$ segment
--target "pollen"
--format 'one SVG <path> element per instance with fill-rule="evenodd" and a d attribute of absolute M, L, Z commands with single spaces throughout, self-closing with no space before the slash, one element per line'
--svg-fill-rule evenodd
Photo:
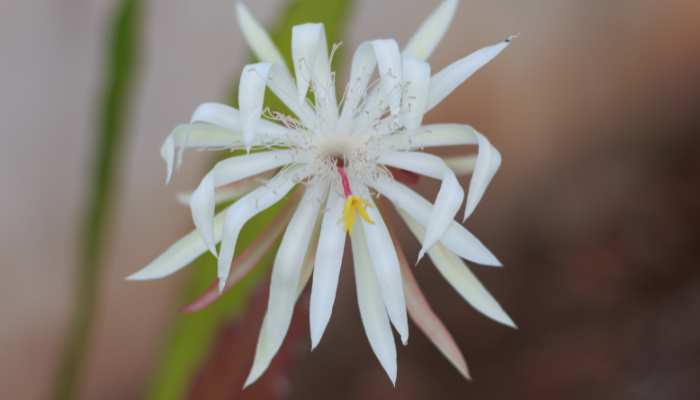
<path fill-rule="evenodd" d="M 356 195 L 352 195 L 347 198 L 343 210 L 343 223 L 346 231 L 351 233 L 356 221 L 356 216 L 358 215 L 366 222 L 371 224 L 375 223 L 369 216 L 366 209 L 370 205 L 362 198 Z"/>

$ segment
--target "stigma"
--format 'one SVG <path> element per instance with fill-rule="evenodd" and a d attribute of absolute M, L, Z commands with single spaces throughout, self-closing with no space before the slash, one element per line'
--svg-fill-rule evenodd
<path fill-rule="evenodd" d="M 352 193 L 347 174 L 343 165 L 338 165 L 337 169 L 340 176 L 344 195 L 346 199 L 343 209 L 342 221 L 346 232 L 351 233 L 356 221 L 357 214 L 366 222 L 372 224 L 374 223 L 367 212 L 367 207 L 371 205 L 365 200 L 359 196 Z"/>

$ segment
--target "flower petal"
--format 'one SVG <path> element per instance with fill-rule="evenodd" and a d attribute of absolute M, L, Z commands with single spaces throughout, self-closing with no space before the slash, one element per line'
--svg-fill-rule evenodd
<path fill-rule="evenodd" d="M 458 4 L 458 0 L 445 0 L 429 17 L 424 21 L 405 46 L 403 53 L 422 60 L 427 59 L 432 53 L 448 29 L 454 16 Z"/>
<path fill-rule="evenodd" d="M 370 196 L 366 188 L 359 188 L 359 192 L 369 205 L 366 211 L 372 223 L 361 219 L 364 234 L 367 240 L 367 247 L 381 292 L 386 309 L 392 324 L 400 335 L 402 343 L 406 344 L 409 336 L 405 301 L 398 258 L 387 228 L 382 218 Z"/>
<path fill-rule="evenodd" d="M 441 158 L 431 154 L 416 152 L 392 152 L 381 155 L 378 162 L 391 166 L 441 180 L 442 184 L 438 193 L 428 221 L 426 241 L 422 242 L 422 247 L 419 253 L 418 261 L 422 258 L 427 250 L 440 240 L 444 233 L 450 226 L 464 199 L 464 192 L 454 173 Z"/>
<path fill-rule="evenodd" d="M 272 177 L 276 171 L 268 171 L 236 182 L 218 189 L 214 198 L 217 205 L 234 200 L 248 193 L 256 188 Z M 192 196 L 192 192 L 183 192 L 177 194 L 176 198 L 179 203 L 189 206 Z"/>
<path fill-rule="evenodd" d="M 200 256 L 207 251 L 207 247 L 198 231 L 194 230 L 173 244 L 164 252 L 142 269 L 131 275 L 126 278 L 128 280 L 150 280 L 162 278 L 172 274 L 188 265 Z M 224 217 L 224 212 L 220 212 L 214 219 L 214 241 L 217 242 L 221 240 Z"/>
<path fill-rule="evenodd" d="M 352 126 L 352 122 L 363 98 L 367 93 L 369 83 L 376 65 L 376 59 L 371 42 L 364 42 L 357 47 L 353 57 L 350 74 L 343 100 L 343 106 L 338 127 L 340 129 L 345 129 L 344 133 L 348 133 Z"/>
<path fill-rule="evenodd" d="M 299 169 L 280 173 L 264 185 L 243 197 L 231 206 L 226 213 L 223 231 L 222 243 L 217 265 L 217 275 L 219 279 L 220 290 L 225 286 L 230 270 L 230 266 L 233 258 L 238 236 L 245 223 L 260 212 L 268 208 L 283 198 L 296 184 L 304 176 Z"/>
<path fill-rule="evenodd" d="M 248 151 L 252 146 L 254 138 L 263 110 L 264 96 L 271 65 L 267 63 L 260 63 L 246 65 L 242 72 L 239 84 L 238 99 L 240 110 L 240 114 L 244 143 Z"/>
<path fill-rule="evenodd" d="M 449 166 L 457 176 L 462 176 L 472 174 L 474 170 L 476 163 L 477 155 L 470 155 L 468 156 L 457 156 L 444 158 L 445 163 Z"/>
<path fill-rule="evenodd" d="M 274 63 L 270 70 L 267 84 L 271 91 L 298 117 L 307 128 L 314 128 L 318 122 L 315 112 L 308 103 L 299 101 L 298 95 L 298 91 L 290 74 L 286 68 Z"/>
<path fill-rule="evenodd" d="M 433 207 L 427 200 L 403 184 L 388 178 L 381 178 L 372 183 L 372 187 L 388 199 L 399 209 L 404 211 L 416 219 L 421 226 L 428 226 Z M 463 258 L 482 265 L 493 266 L 502 266 L 498 260 L 478 239 L 461 225 L 453 221 L 439 240 L 443 245 Z"/>
<path fill-rule="evenodd" d="M 215 282 L 197 298 L 188 304 L 181 308 L 180 312 L 189 313 L 198 311 L 206 307 L 214 302 L 227 290 L 233 287 L 254 268 L 273 247 L 286 227 L 297 204 L 296 200 L 290 199 L 273 221 L 269 223 L 261 233 L 243 252 L 240 256 L 235 259 L 231 268 L 232 273 L 227 282 L 223 292 L 219 291 L 218 282 Z"/>
<path fill-rule="evenodd" d="M 202 124 L 181 124 L 174 129 L 164 142 L 161 148 L 161 156 L 167 164 L 167 170 L 166 183 L 171 180 L 175 165 L 179 166 L 182 160 L 182 154 L 186 148 L 191 148 L 214 149 L 240 146 L 242 143 L 242 138 L 240 133 L 214 126 Z"/>
<path fill-rule="evenodd" d="M 497 44 L 486 47 L 476 51 L 465 57 L 449 65 L 432 77 L 430 83 L 430 89 L 428 105 L 428 111 L 436 106 L 467 79 L 483 66 L 493 59 L 511 43 L 513 38 L 512 36 Z"/>
<path fill-rule="evenodd" d="M 458 256 L 440 243 L 429 250 L 428 254 L 431 259 L 438 270 L 451 285 L 461 294 L 464 299 L 478 311 L 490 318 L 502 324 L 515 328 L 515 324 L 489 292 L 484 287 L 470 270 Z M 416 237 L 421 241 L 425 232 L 420 223 L 405 211 L 399 210 L 400 214 Z"/>
<path fill-rule="evenodd" d="M 191 122 L 203 122 L 219 126 L 240 134 L 242 130 L 241 120 L 240 114 L 238 110 L 228 105 L 217 103 L 203 103 L 196 109 L 191 118 Z M 269 142 L 278 142 L 284 139 L 291 134 L 289 129 L 273 122 L 262 119 L 259 120 L 256 133 L 263 137 L 259 140 L 256 140 L 255 144 L 265 144 Z"/>
<path fill-rule="evenodd" d="M 395 384 L 397 372 L 397 360 L 395 344 L 389 319 L 384 305 L 375 273 L 372 269 L 372 264 L 367 247 L 367 239 L 364 234 L 361 224 L 352 230 L 351 237 L 357 296 L 361 319 L 368 340 L 373 351 L 393 384 Z"/>
<path fill-rule="evenodd" d="M 469 188 L 465 209 L 464 220 L 472 213 L 483 196 L 488 186 L 501 164 L 501 156 L 497 149 L 481 134 L 470 126 L 458 124 L 435 124 L 424 126 L 411 133 L 395 135 L 386 139 L 386 144 L 396 148 L 413 149 L 437 146 L 468 145 L 474 144 L 478 145 L 478 153 Z"/>
<path fill-rule="evenodd" d="M 320 113 L 329 121 L 337 119 L 337 108 L 334 81 L 332 80 L 328 48 L 324 25 L 320 23 L 308 23 L 294 26 L 292 32 L 292 50 L 299 100 L 304 101 L 311 82 L 313 84 L 315 101 Z"/>
<path fill-rule="evenodd" d="M 403 63 L 403 78 L 405 87 L 403 91 L 402 111 L 401 113 L 404 127 L 408 130 L 418 128 L 422 123 L 423 117 L 426 110 L 429 89 L 431 68 L 429 64 L 423 61 L 410 57 L 404 56 Z"/>
<path fill-rule="evenodd" d="M 471 215 L 483 196 L 490 182 L 495 175 L 501 164 L 501 156 L 499 152 L 483 135 L 476 133 L 479 148 L 475 166 L 470 182 L 469 191 L 467 198 L 463 220 L 464 221 Z"/>
<path fill-rule="evenodd" d="M 377 61 L 381 83 L 380 98 L 389 100 L 388 104 L 391 114 L 395 116 L 399 114 L 400 110 L 401 94 L 402 70 L 401 56 L 398 45 L 394 39 L 379 39 L 371 42 Z"/>
<path fill-rule="evenodd" d="M 339 222 L 342 218 L 344 199 L 334 191 L 330 191 L 327 208 L 322 220 L 320 237 L 316 253 L 316 264 L 314 270 L 309 312 L 310 322 L 311 344 L 312 350 L 317 346 L 326 328 L 331 315 L 336 293 L 343 255 L 346 236 L 343 226 Z"/>
<path fill-rule="evenodd" d="M 467 379 L 471 379 L 468 370 L 466 362 L 459 348 L 455 342 L 452 336 L 439 318 L 434 312 L 428 303 L 415 278 L 407 261 L 404 253 L 396 237 L 392 235 L 399 259 L 407 302 L 407 309 L 410 317 L 419 328 L 458 371 Z"/>
<path fill-rule="evenodd" d="M 292 153 L 288 150 L 278 150 L 233 157 L 220 161 L 202 180 L 190 199 L 190 206 L 194 223 L 202 235 L 204 240 L 212 254 L 217 255 L 213 238 L 212 221 L 215 210 L 215 188 L 232 183 L 287 164 L 292 161 Z"/>
<path fill-rule="evenodd" d="M 258 341 L 252 368 L 245 382 L 245 386 L 250 385 L 262 375 L 279 349 L 287 333 L 297 298 L 305 256 L 309 249 L 320 208 L 319 203 L 323 201 L 328 185 L 317 184 L 308 187 L 286 230 L 275 258 L 271 279 L 269 294 L 268 306 Z"/>
<path fill-rule="evenodd" d="M 263 62 L 279 64 L 286 67 L 284 59 L 279 51 L 265 30 L 260 24 L 252 15 L 247 7 L 241 2 L 236 4 L 237 16 L 241 31 L 249 46 L 258 59 Z"/>

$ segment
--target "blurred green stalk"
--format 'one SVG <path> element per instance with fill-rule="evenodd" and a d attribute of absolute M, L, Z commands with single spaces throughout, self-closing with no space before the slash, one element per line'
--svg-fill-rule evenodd
<path fill-rule="evenodd" d="M 53 398 L 59 400 L 71 400 L 77 398 L 81 374 L 89 346 L 94 317 L 97 306 L 102 252 L 114 185 L 115 174 L 120 158 L 128 111 L 128 99 L 139 54 L 144 3 L 140 0 L 121 0 L 116 6 L 110 27 L 105 65 L 106 69 L 99 118 L 92 180 L 89 189 L 81 236 L 73 314 L 53 388 Z"/>

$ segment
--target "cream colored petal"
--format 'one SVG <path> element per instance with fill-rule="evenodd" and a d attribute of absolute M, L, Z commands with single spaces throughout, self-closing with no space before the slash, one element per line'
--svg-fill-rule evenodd
<path fill-rule="evenodd" d="M 401 108 L 401 113 L 404 127 L 409 130 L 417 128 L 421 125 L 427 106 L 431 69 L 428 63 L 410 57 L 404 56 L 403 63 L 403 78 L 404 82 L 403 97 Z"/>
<path fill-rule="evenodd" d="M 243 69 L 239 84 L 238 99 L 240 110 L 241 125 L 242 129 L 244 143 L 248 151 L 251 149 L 263 110 L 265 92 L 270 71 L 271 64 L 264 63 L 246 65 Z"/>

